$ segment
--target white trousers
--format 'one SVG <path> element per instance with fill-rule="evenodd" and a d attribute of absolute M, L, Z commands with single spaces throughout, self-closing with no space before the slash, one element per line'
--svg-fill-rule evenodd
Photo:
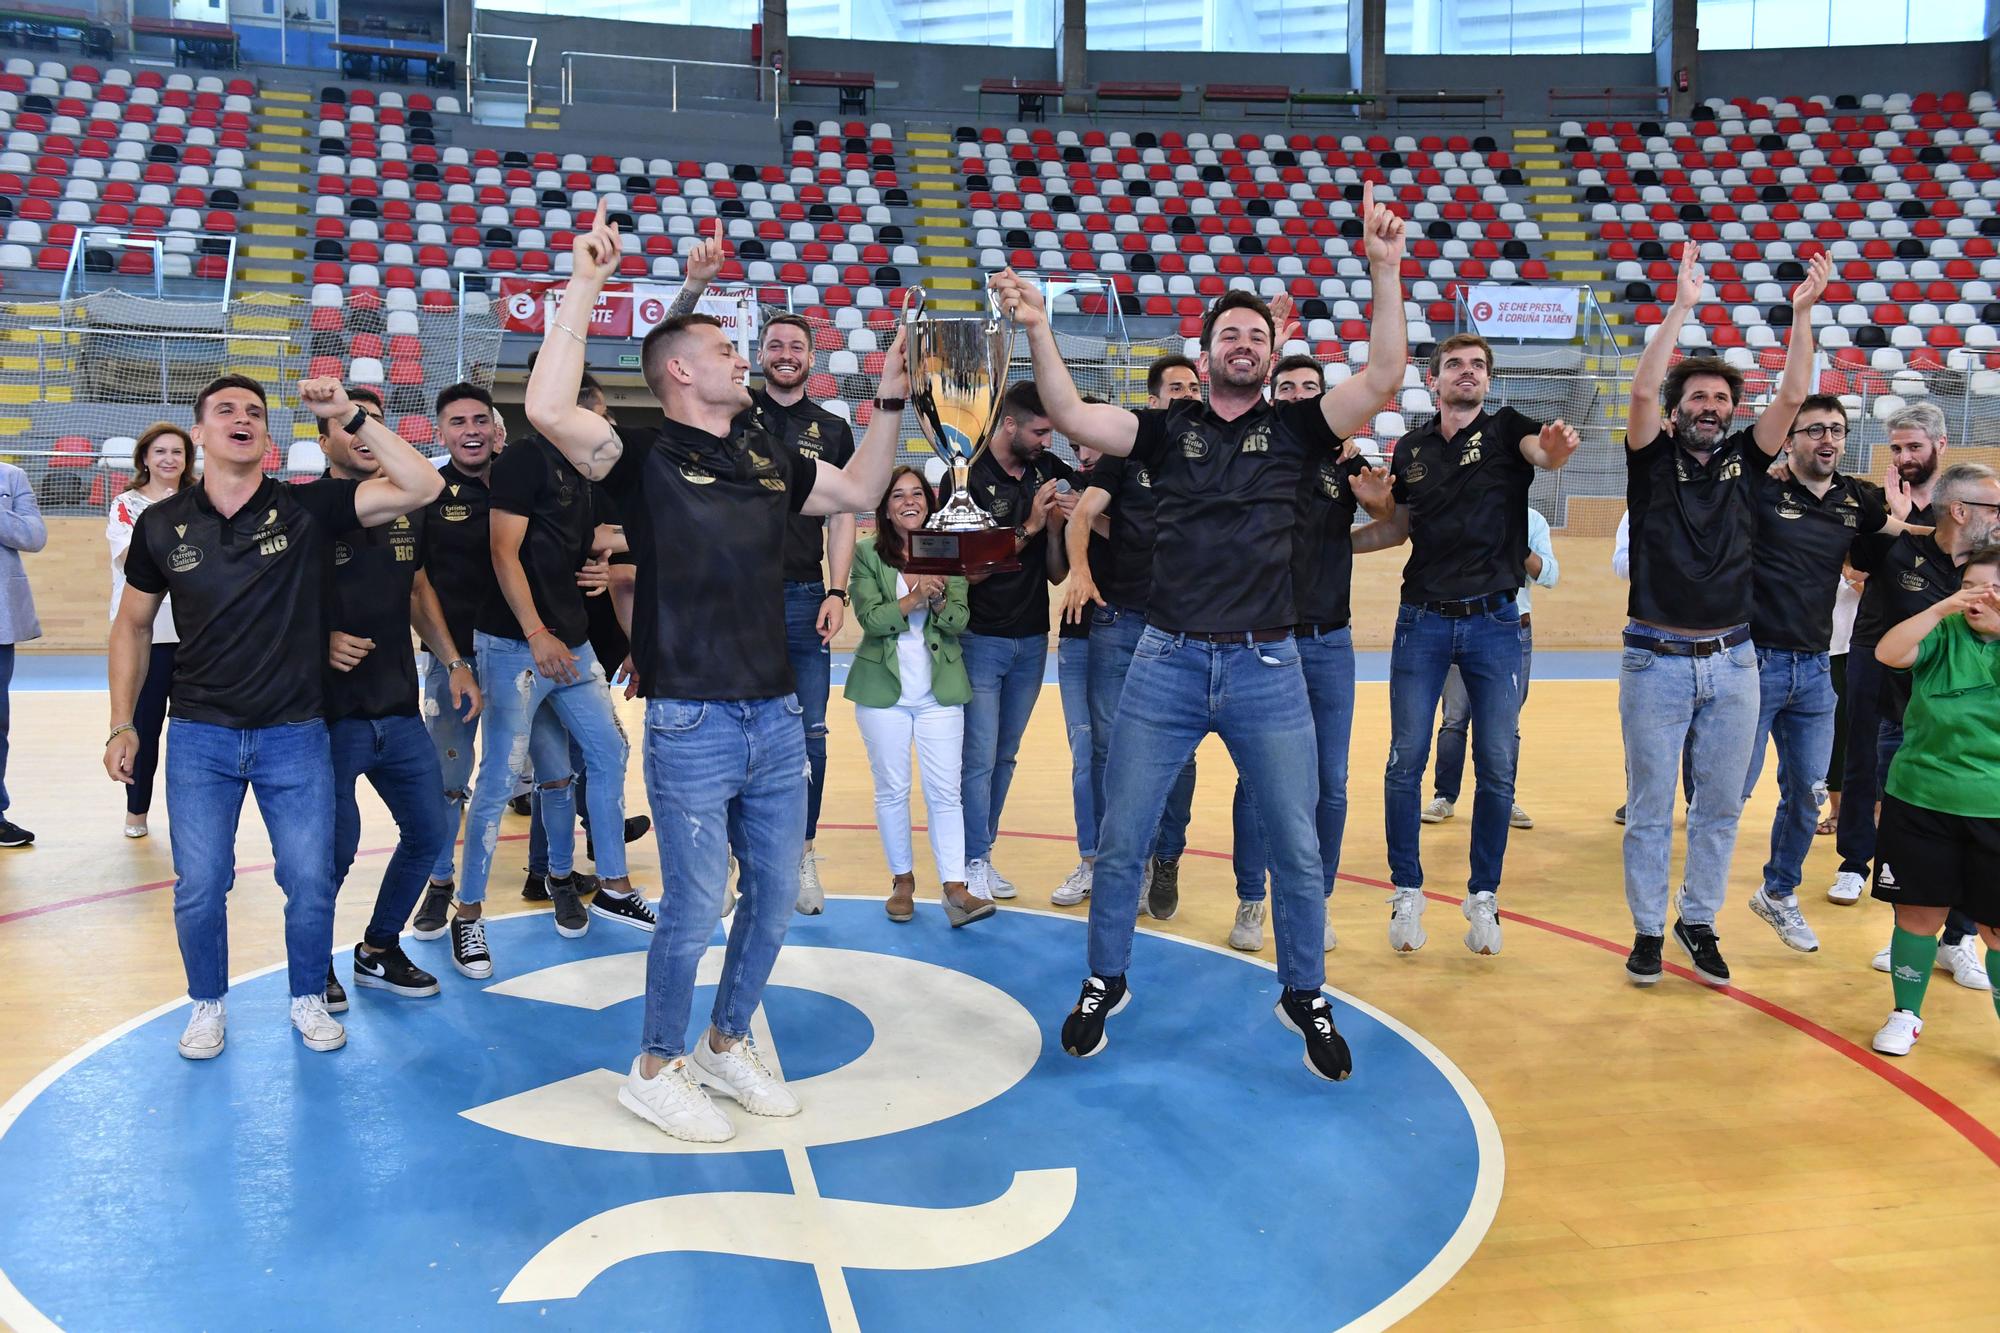
<path fill-rule="evenodd" d="M 965 843 L 960 791 L 965 708 L 929 702 L 916 705 L 898 705 L 886 708 L 856 706 L 857 725 L 866 746 L 873 774 L 878 831 L 893 875 L 913 872 L 910 808 L 913 747 L 920 768 L 930 844 L 940 882 L 965 882 Z"/>

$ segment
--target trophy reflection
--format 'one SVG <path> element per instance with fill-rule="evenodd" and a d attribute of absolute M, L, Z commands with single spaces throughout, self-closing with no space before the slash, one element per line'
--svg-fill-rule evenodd
<path fill-rule="evenodd" d="M 973 575 L 1019 569 L 1013 528 L 1000 526 L 970 495 L 969 468 L 988 443 L 1001 413 L 1012 344 L 1012 329 L 999 311 L 997 296 L 988 287 L 986 317 L 937 318 L 924 310 L 924 290 L 914 287 L 905 299 L 904 320 L 911 403 L 928 443 L 950 471 L 952 495 L 929 519 L 924 530 L 911 535 L 905 569 L 912 574 Z"/>

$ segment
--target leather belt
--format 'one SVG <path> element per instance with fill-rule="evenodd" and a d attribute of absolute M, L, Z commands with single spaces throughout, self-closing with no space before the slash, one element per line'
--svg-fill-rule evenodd
<path fill-rule="evenodd" d="M 1217 644 L 1266 643 L 1278 642 L 1293 635 L 1293 627 L 1288 626 L 1250 631 L 1224 632 L 1182 632 L 1177 636 L 1189 640 Z"/>
<path fill-rule="evenodd" d="M 1477 615 L 1488 614 L 1514 602 L 1515 594 L 1511 592 L 1497 592 L 1480 598 L 1451 601 L 1440 601 L 1417 603 L 1419 609 L 1448 618 L 1466 618 Z"/>
<path fill-rule="evenodd" d="M 1659 655 L 1689 657 L 1708 657 L 1749 641 L 1751 634 L 1748 626 L 1742 626 L 1721 635 L 1689 640 L 1661 638 L 1629 630 L 1624 633 L 1623 642 L 1626 647 L 1655 653 Z"/>
<path fill-rule="evenodd" d="M 1296 625 L 1293 630 L 1298 637 L 1313 637 L 1336 632 L 1349 628 L 1351 621 L 1339 622 L 1307 622 Z"/>

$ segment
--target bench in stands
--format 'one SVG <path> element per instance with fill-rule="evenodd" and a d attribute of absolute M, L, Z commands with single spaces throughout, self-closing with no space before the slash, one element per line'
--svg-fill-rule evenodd
<path fill-rule="evenodd" d="M 1374 94 L 1350 90 L 1336 90 L 1316 91 L 1300 89 L 1290 95 L 1288 110 L 1289 115 L 1308 115 L 1312 108 L 1321 107 L 1333 109 L 1349 110 L 1374 104 L 1380 99 Z"/>
<path fill-rule="evenodd" d="M 1095 89 L 1098 101 L 1131 101 L 1143 104 L 1151 102 L 1166 102 L 1179 106 L 1187 90 L 1182 84 L 1171 82 L 1139 81 L 1100 82 Z"/>
<path fill-rule="evenodd" d="M 134 16 L 128 25 L 135 35 L 158 36 L 173 39 L 176 63 L 197 63 L 212 68 L 226 64 L 234 68 L 238 63 L 239 48 L 236 32 L 226 24 Z"/>
<path fill-rule="evenodd" d="M 17 3 L 0 5 L 0 25 L 10 40 L 27 47 L 43 46 L 54 50 L 63 36 L 73 37 L 85 54 L 106 58 L 112 57 L 113 32 L 91 13 L 65 6 L 35 3 L 30 0 L 17 0 Z"/>
<path fill-rule="evenodd" d="M 1065 86 L 1060 80 L 1043 80 L 1008 78 L 985 79 L 978 85 L 979 103 L 982 113 L 984 97 L 988 95 L 1014 96 L 1017 100 L 1017 119 L 1024 121 L 1031 117 L 1039 123 L 1045 119 L 1045 99 L 1049 97 L 1062 97 L 1065 93 Z"/>
<path fill-rule="evenodd" d="M 1284 108 L 1288 119 L 1292 91 L 1283 85 L 1232 83 L 1205 84 L 1201 89 L 1200 97 L 1204 107 L 1210 103 L 1231 103 L 1244 104 L 1246 117 L 1251 105 L 1272 105 Z"/>
<path fill-rule="evenodd" d="M 1411 107 L 1433 107 L 1440 117 L 1452 117 L 1457 114 L 1452 108 L 1476 105 L 1481 123 L 1504 113 L 1504 90 L 1460 89 L 1389 89 L 1384 95 L 1398 113 L 1407 113 Z"/>
<path fill-rule="evenodd" d="M 789 76 L 789 84 L 793 87 L 830 87 L 838 90 L 838 106 L 842 113 L 867 114 L 870 95 L 876 86 L 876 77 L 872 72 L 794 69 Z"/>
<path fill-rule="evenodd" d="M 1610 111 L 1615 103 L 1630 103 L 1637 109 L 1649 112 L 1664 109 L 1671 92 L 1666 86 L 1636 86 L 1610 86 L 1598 88 L 1571 87 L 1551 88 L 1548 95 L 1550 113 L 1555 114 L 1561 102 L 1578 102 L 1601 103 L 1604 110 Z"/>

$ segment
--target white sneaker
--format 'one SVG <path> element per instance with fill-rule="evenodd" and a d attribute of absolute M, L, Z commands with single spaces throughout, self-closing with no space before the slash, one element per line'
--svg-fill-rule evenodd
<path fill-rule="evenodd" d="M 990 864 L 983 860 L 973 859 L 966 862 L 966 884 L 969 893 L 976 897 L 990 901 L 994 896 L 992 889 L 992 874 Z"/>
<path fill-rule="evenodd" d="M 1533 829 L 1534 821 L 1520 805 L 1517 803 L 1512 805 L 1509 822 L 1512 829 L 1521 830 Z"/>
<path fill-rule="evenodd" d="M 753 1039 L 745 1036 L 726 1051 L 714 1052 L 705 1032 L 691 1054 L 696 1076 L 701 1082 L 731 1098 L 751 1114 L 770 1117 L 789 1117 L 799 1114 L 801 1104 L 775 1072 L 764 1063 L 758 1053 Z"/>
<path fill-rule="evenodd" d="M 985 865 L 990 897 L 997 900 L 1014 899 L 1017 895 L 1017 890 L 1014 884 L 1003 877 L 989 860 Z"/>
<path fill-rule="evenodd" d="M 1852 872 L 1841 871 L 1837 873 L 1833 883 L 1826 892 L 1826 896 L 1829 901 L 1841 905 L 1852 905 L 1860 899 L 1865 889 L 1865 881 L 1862 875 Z"/>
<path fill-rule="evenodd" d="M 1090 861 L 1081 861 L 1078 865 L 1060 885 L 1052 892 L 1050 900 L 1053 905 L 1065 907 L 1077 905 L 1089 897 L 1092 887 L 1094 868 Z"/>
<path fill-rule="evenodd" d="M 344 1046 L 346 1039 L 345 1028 L 327 1012 L 323 995 L 293 997 L 290 1012 L 292 1025 L 297 1029 L 307 1049 L 319 1052 L 329 1052 Z"/>
<path fill-rule="evenodd" d="M 218 1001 L 194 1001 L 191 1015 L 179 1042 L 179 1053 L 189 1060 L 206 1060 L 217 1056 L 223 1051 L 225 1040 L 225 1015 L 224 1002 Z"/>
<path fill-rule="evenodd" d="M 1394 887 L 1389 901 L 1393 904 L 1392 917 L 1389 927 L 1389 941 L 1393 950 L 1408 953 L 1421 948 L 1428 938 L 1421 924 L 1421 919 L 1425 906 L 1422 890 L 1417 888 Z"/>
<path fill-rule="evenodd" d="M 727 1116 L 713 1103 L 695 1076 L 686 1055 L 667 1062 L 652 1079 L 643 1079 L 639 1073 L 644 1056 L 637 1057 L 617 1094 L 620 1104 L 674 1138 L 692 1142 L 724 1142 L 733 1138 L 736 1131 Z"/>
<path fill-rule="evenodd" d="M 799 867 L 800 889 L 796 904 L 796 912 L 805 915 L 818 915 L 824 911 L 824 892 L 816 867 L 816 854 L 810 850 L 803 854 Z"/>
<path fill-rule="evenodd" d="M 1887 973 L 1892 972 L 1891 946 L 1886 945 L 1872 958 L 1871 967 L 1878 972 Z"/>
<path fill-rule="evenodd" d="M 1420 819 L 1422 823 L 1433 824 L 1449 820 L 1454 817 L 1454 802 L 1442 796 L 1436 796 L 1420 810 Z"/>
<path fill-rule="evenodd" d="M 1330 895 L 1326 901 L 1325 918 L 1325 934 L 1323 952 L 1333 952 L 1337 947 L 1337 935 L 1333 920 L 1332 901 Z"/>
<path fill-rule="evenodd" d="M 1502 940 L 1495 893 L 1482 892 L 1468 895 L 1461 904 L 1461 912 L 1470 924 L 1465 940 L 1466 947 L 1473 953 L 1484 956 L 1496 955 L 1501 952 Z"/>
<path fill-rule="evenodd" d="M 1264 924 L 1267 912 L 1267 903 L 1263 900 L 1240 901 L 1236 909 L 1234 921 L 1227 942 L 1230 948 L 1247 952 L 1256 952 L 1262 949 L 1264 942 Z"/>
<path fill-rule="evenodd" d="M 1760 887 L 1747 902 L 1750 910 L 1772 927 L 1786 946 L 1800 952 L 1816 952 L 1819 948 L 1817 937 L 1805 921 L 1794 894 L 1776 898 Z"/>
<path fill-rule="evenodd" d="M 1885 1055 L 1902 1056 L 1910 1053 L 1921 1033 L 1923 1024 L 1919 1016 L 1903 1009 L 1895 1009 L 1875 1035 L 1871 1043 L 1874 1050 Z"/>
<path fill-rule="evenodd" d="M 1975 936 L 1969 935 L 1955 945 L 1940 944 L 1935 966 L 1950 973 L 1954 981 L 1961 986 L 1980 991 L 1991 991 L 1991 983 Z"/>

